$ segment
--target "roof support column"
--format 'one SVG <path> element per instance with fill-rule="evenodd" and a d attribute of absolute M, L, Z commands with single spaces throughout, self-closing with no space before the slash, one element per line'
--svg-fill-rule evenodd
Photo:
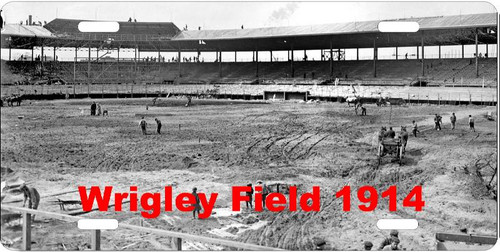
<path fill-rule="evenodd" d="M 333 43 L 331 39 L 330 41 L 330 59 L 329 57 L 330 65 L 330 77 L 333 78 Z"/>
<path fill-rule="evenodd" d="M 441 59 L 441 45 L 438 45 L 438 58 Z"/>
<path fill-rule="evenodd" d="M 219 71 L 219 78 L 222 78 L 222 55 L 220 49 L 218 52 Z"/>
<path fill-rule="evenodd" d="M 91 80 L 91 44 L 89 40 L 88 53 L 88 76 L 87 80 L 89 86 L 90 84 Z M 87 87 L 89 88 L 91 87 Z"/>
<path fill-rule="evenodd" d="M 237 62 L 237 52 L 236 50 L 234 55 L 235 57 L 234 58 L 234 62 Z"/>
<path fill-rule="evenodd" d="M 11 61 L 11 48 L 9 44 L 9 61 Z"/>
<path fill-rule="evenodd" d="M 478 30 L 476 27 L 475 36 L 475 62 L 476 74 L 476 78 L 479 77 L 478 59 L 479 58 L 478 45 Z"/>
<path fill-rule="evenodd" d="M 291 77 L 294 78 L 294 57 L 293 44 L 291 44 L 291 62 L 290 60 L 291 64 Z"/>
<path fill-rule="evenodd" d="M 34 47 L 32 47 L 31 50 L 31 60 L 33 63 L 34 59 Z"/>
<path fill-rule="evenodd" d="M 307 54 L 305 49 L 304 52 L 304 61 L 307 61 Z"/>
<path fill-rule="evenodd" d="M 424 42 L 424 33 L 422 30 L 421 43 L 422 51 L 421 64 L 422 76 L 425 76 L 425 72 L 424 61 L 425 57 Z"/>
<path fill-rule="evenodd" d="M 77 55 L 78 49 L 79 48 L 75 47 L 75 53 L 73 69 L 73 84 L 77 83 L 76 82 L 76 69 Z"/>
<path fill-rule="evenodd" d="M 377 77 L 376 68 L 377 59 L 378 55 L 376 43 L 376 38 L 374 38 L 373 43 L 374 47 L 373 64 L 373 77 Z"/>
<path fill-rule="evenodd" d="M 120 47 L 118 47 L 117 52 L 117 61 L 119 64 L 120 58 Z"/>
<path fill-rule="evenodd" d="M 182 77 L 181 70 L 181 49 L 179 44 L 178 51 L 178 76 L 179 78 Z"/>
<path fill-rule="evenodd" d="M 97 48 L 96 51 L 96 62 L 99 62 L 99 48 Z"/>
<path fill-rule="evenodd" d="M 56 48 L 54 45 L 53 59 L 53 61 L 56 61 Z"/>
<path fill-rule="evenodd" d="M 44 61 L 44 47 L 42 43 L 41 50 L 41 56 L 40 61 Z"/>
<path fill-rule="evenodd" d="M 260 51 L 256 50 L 255 54 L 256 52 L 256 76 L 258 79 L 259 75 L 259 63 L 258 52 Z"/>
<path fill-rule="evenodd" d="M 461 50 L 462 56 L 462 60 L 464 57 L 464 44 L 462 44 Z"/>
<path fill-rule="evenodd" d="M 486 59 L 488 55 L 488 44 L 486 44 L 486 48 L 485 57 Z"/>
<path fill-rule="evenodd" d="M 270 52 L 270 62 L 273 62 L 272 49 Z"/>
<path fill-rule="evenodd" d="M 395 55 L 397 61 L 398 59 L 398 48 L 396 45 L 395 50 Z"/>
<path fill-rule="evenodd" d="M 359 61 L 359 48 L 356 48 L 356 60 Z"/>
<path fill-rule="evenodd" d="M 417 57 L 415 58 L 419 59 L 420 58 L 419 53 L 419 46 L 417 46 L 417 51 L 416 55 Z"/>

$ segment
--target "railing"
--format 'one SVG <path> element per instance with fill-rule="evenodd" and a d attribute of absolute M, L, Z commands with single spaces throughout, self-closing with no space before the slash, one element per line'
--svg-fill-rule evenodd
<path fill-rule="evenodd" d="M 233 241 L 207 237 L 188 234 L 139 226 L 119 223 L 118 227 L 120 227 L 140 232 L 155 234 L 161 236 L 171 237 L 174 238 L 174 250 L 182 250 L 182 239 L 212 244 L 226 246 L 239 249 L 248 250 L 282 250 L 277 248 L 267 247 L 251 244 Z M 23 220 L 22 229 L 22 241 L 23 243 L 22 250 L 31 250 L 31 214 L 70 222 L 75 222 L 86 218 L 63 214 L 18 207 L 15 206 L 2 204 L 0 209 L 16 212 L 21 212 Z M 101 240 L 101 230 L 91 230 L 91 250 L 100 250 Z"/>
<path fill-rule="evenodd" d="M 461 242 L 472 243 L 483 244 L 492 245 L 496 244 L 498 238 L 493 236 L 484 236 L 472 235 L 460 234 L 440 233 L 436 233 L 437 246 L 437 250 L 446 250 L 445 246 L 444 246 L 443 242 L 448 241 Z"/>

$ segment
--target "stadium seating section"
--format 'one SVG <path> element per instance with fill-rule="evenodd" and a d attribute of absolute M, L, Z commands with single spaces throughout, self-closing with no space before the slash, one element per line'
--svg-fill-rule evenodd
<path fill-rule="evenodd" d="M 421 62 L 417 60 L 383 60 L 377 61 L 377 77 L 373 77 L 373 61 L 333 61 L 334 77 L 340 78 L 340 84 L 360 83 L 366 85 L 392 85 L 401 86 L 416 85 L 455 86 L 487 86 L 496 86 L 497 78 L 497 58 L 486 59 L 482 58 L 479 62 L 479 70 L 480 76 L 476 79 L 475 59 L 430 59 L 424 61 L 425 77 L 421 77 Z M 219 78 L 219 63 L 182 63 L 181 68 L 182 77 L 178 79 L 179 63 L 137 62 L 137 72 L 134 71 L 135 62 L 92 62 L 90 73 L 93 83 L 131 83 L 135 81 L 143 83 L 219 83 L 240 83 L 256 81 L 256 62 L 222 63 L 222 74 L 223 78 Z M 83 83 L 87 83 L 88 67 L 88 62 L 43 62 L 43 68 L 41 62 L 17 61 L 1 61 L 1 84 L 13 84 L 29 80 L 31 84 L 44 79 L 55 79 L 70 83 L 74 81 Z M 262 83 L 286 84 L 291 83 L 309 83 L 314 84 L 326 80 L 330 80 L 330 61 L 300 61 L 294 63 L 295 76 L 292 80 L 290 73 L 291 67 L 290 62 L 260 62 L 258 66 L 259 78 Z"/>

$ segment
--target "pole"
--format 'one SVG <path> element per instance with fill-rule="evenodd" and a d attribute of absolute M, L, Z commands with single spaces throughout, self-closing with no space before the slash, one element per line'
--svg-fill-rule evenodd
<path fill-rule="evenodd" d="M 76 69 L 77 55 L 78 49 L 79 48 L 75 47 L 75 56 L 74 60 L 73 75 L 73 86 L 76 82 Z"/>
<path fill-rule="evenodd" d="M 463 55 L 461 55 L 463 60 L 464 56 L 464 44 L 462 44 L 461 47 L 461 54 Z"/>
<path fill-rule="evenodd" d="M 181 70 L 181 50 L 180 45 L 179 43 L 178 54 L 178 76 L 179 78 L 182 77 Z"/>
<path fill-rule="evenodd" d="M 91 47 L 90 42 L 89 40 L 88 55 L 88 75 L 87 79 L 88 87 L 88 96 L 89 94 L 90 85 L 91 79 Z"/>
<path fill-rule="evenodd" d="M 53 59 L 53 61 L 56 61 L 56 48 L 54 45 Z"/>
<path fill-rule="evenodd" d="M 374 38 L 373 43 L 374 47 L 373 64 L 373 77 L 377 77 L 376 70 L 377 55 L 376 38 Z"/>
<path fill-rule="evenodd" d="M 259 75 L 259 61 L 258 54 L 259 56 L 259 52 L 256 48 L 256 76 L 258 79 Z"/>
<path fill-rule="evenodd" d="M 441 45 L 438 45 L 438 58 L 441 59 Z"/>
<path fill-rule="evenodd" d="M 293 43 L 291 46 L 291 77 L 294 78 L 294 58 Z"/>
<path fill-rule="evenodd" d="M 330 77 L 333 78 L 333 43 L 331 39 L 330 41 L 330 61 L 329 59 L 330 63 Z"/>
<path fill-rule="evenodd" d="M 11 61 L 11 48 L 9 45 L 9 61 Z"/>
<path fill-rule="evenodd" d="M 421 41 L 422 53 L 421 60 L 421 64 L 422 76 L 425 76 L 425 69 L 424 64 L 425 54 L 424 47 L 425 49 L 424 44 L 424 32 L 422 31 Z"/>
<path fill-rule="evenodd" d="M 22 249 L 26 251 L 32 250 L 31 249 L 31 219 L 32 221 L 31 214 L 29 213 L 23 212 L 22 215 L 23 219 L 22 230 L 22 240 L 23 244 Z"/>
<path fill-rule="evenodd" d="M 478 30 L 476 27 L 475 38 L 475 52 L 476 50 L 475 57 L 475 62 L 476 74 L 476 78 L 480 77 L 479 76 L 478 59 L 479 58 L 478 53 Z"/>
<path fill-rule="evenodd" d="M 397 61 L 398 59 L 398 48 L 396 45 L 395 49 L 395 53 L 396 55 L 395 56 Z"/>
<path fill-rule="evenodd" d="M 219 78 L 222 78 L 222 54 L 220 50 L 219 50 L 217 54 L 218 54 L 219 70 Z"/>

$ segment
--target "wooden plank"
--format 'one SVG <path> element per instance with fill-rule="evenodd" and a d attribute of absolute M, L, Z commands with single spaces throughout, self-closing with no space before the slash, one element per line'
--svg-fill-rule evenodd
<path fill-rule="evenodd" d="M 184 239 L 205 243 L 225 246 L 232 247 L 245 250 L 264 250 L 268 251 L 273 250 L 281 250 L 283 249 L 262 246 L 258 245 L 239 242 L 195 235 L 190 234 L 157 229 L 121 223 L 119 223 L 119 227 L 120 227 L 141 232 L 150 233 L 162 236 Z M 19 207 L 3 204 L 1 204 L 0 207 L 3 210 L 7 210 L 15 212 L 20 212 L 24 214 L 35 214 L 39 216 L 51 218 L 65 221 L 70 222 L 76 222 L 81 219 L 85 219 L 82 217 L 80 217 L 57 213 L 31 209 Z M 31 223 L 30 224 L 26 227 L 30 227 Z M 27 221 L 23 222 L 27 224 Z M 100 230 L 99 233 L 100 236 Z"/>
<path fill-rule="evenodd" d="M 97 251 L 99 251 L 101 246 L 101 230 L 91 230 L 91 249 Z"/>
<path fill-rule="evenodd" d="M 258 245 L 239 242 L 208 237 L 199 236 L 185 233 L 174 232 L 172 231 L 155 229 L 151 228 L 143 227 L 132 225 L 119 223 L 119 227 L 130 229 L 138 231 L 150 233 L 158 235 L 163 236 L 178 238 L 200 242 L 237 248 L 245 250 L 283 250 L 278 248 L 268 247 Z"/>
<path fill-rule="evenodd" d="M 23 240 L 22 238 L 23 246 L 23 250 L 27 251 L 31 250 L 31 214 L 24 212 L 22 214 L 23 218 L 22 231 Z"/>
<path fill-rule="evenodd" d="M 441 242 L 446 241 L 466 242 L 469 243 L 489 244 L 493 245 L 497 243 L 497 238 L 493 236 L 486 236 L 470 235 L 460 234 L 440 233 L 436 233 L 436 239 Z"/>
<path fill-rule="evenodd" d="M 181 251 L 182 249 L 182 239 L 180 238 L 174 238 L 174 250 L 176 250 Z"/>

